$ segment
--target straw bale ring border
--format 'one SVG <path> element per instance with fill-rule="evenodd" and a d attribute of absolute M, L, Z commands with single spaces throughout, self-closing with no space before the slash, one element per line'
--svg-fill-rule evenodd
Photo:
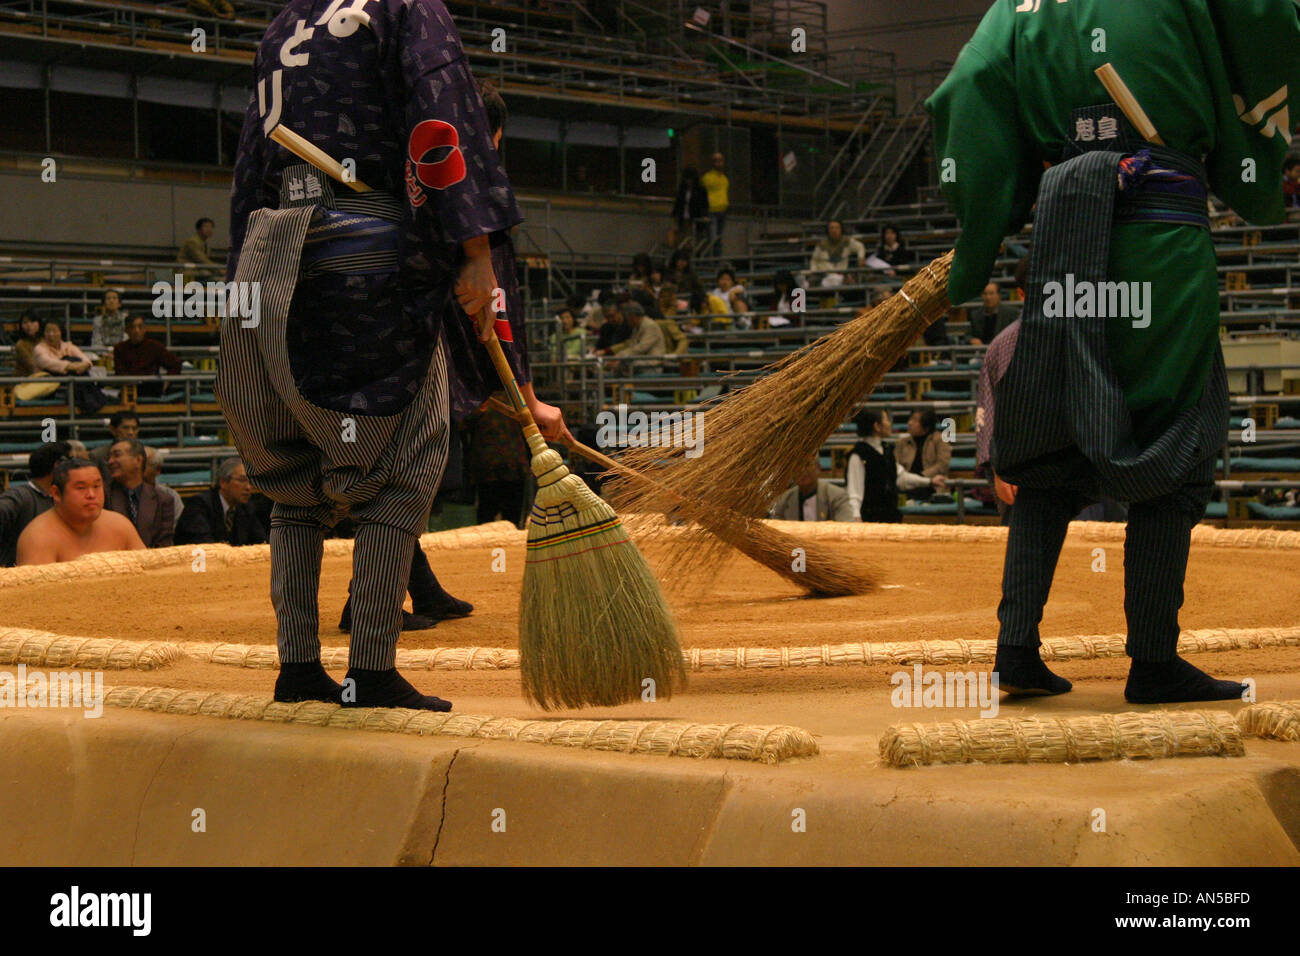
<path fill-rule="evenodd" d="M 30 629 L 0 629 L 0 663 L 92 668 L 149 670 L 170 665 L 183 657 L 203 663 L 254 669 L 275 669 L 280 665 L 275 645 L 249 645 L 221 642 L 149 642 L 68 636 Z M 928 664 L 941 666 L 991 663 L 997 648 L 993 639 L 943 640 L 773 647 L 691 648 L 683 650 L 683 662 L 689 671 L 782 669 L 814 667 Z M 519 668 L 519 651 L 513 648 L 472 646 L 398 650 L 398 667 L 419 670 L 514 670 Z M 1242 629 L 1201 629 L 1181 632 L 1177 646 L 1181 654 L 1300 646 L 1300 627 L 1266 627 Z M 1124 655 L 1124 634 L 1046 638 L 1040 650 L 1045 661 L 1064 661 L 1118 657 Z M 323 647 L 322 662 L 328 669 L 348 666 L 347 647 Z"/>
<path fill-rule="evenodd" d="M 506 740 L 621 753 L 730 759 L 775 763 L 788 759 L 816 755 L 819 751 L 812 734 L 800 728 L 780 725 L 712 724 L 670 721 L 558 719 L 539 720 L 394 709 L 350 709 L 322 702 L 280 703 L 264 698 L 219 692 L 177 690 L 171 688 L 126 686 L 105 689 L 105 705 L 182 716 L 206 716 L 386 732 Z"/>
<path fill-rule="evenodd" d="M 186 656 L 180 645 L 166 642 L 143 642 L 105 638 L 66 636 L 42 631 L 19 628 L 0 628 L 0 665 L 23 665 L 100 670 L 151 670 L 168 666 Z"/>
<path fill-rule="evenodd" d="M 897 542 L 946 542 L 957 543 L 1005 541 L 1007 529 L 1001 526 L 942 524 L 894 524 L 847 522 L 825 522 L 809 523 L 769 520 L 765 522 L 778 530 L 809 540 L 852 542 L 884 541 Z M 1199 523 L 1192 530 L 1192 544 L 1210 547 L 1279 550 L 1300 550 L 1300 531 L 1283 531 L 1265 528 L 1225 529 Z M 1071 539 L 1089 542 L 1123 542 L 1125 534 L 1125 524 L 1114 522 L 1076 522 L 1070 522 L 1068 534 Z M 655 532 L 666 537 L 690 532 L 689 528 L 666 528 Z"/>
<path fill-rule="evenodd" d="M 1237 713 L 1237 722 L 1244 734 L 1261 738 L 1284 741 L 1300 741 L 1300 700 L 1263 702 L 1252 704 Z"/>
<path fill-rule="evenodd" d="M 71 561 L 54 564 L 0 568 L 0 590 L 62 581 L 79 580 L 139 573 L 162 568 L 189 566 L 195 559 L 195 551 L 200 549 L 208 567 L 233 567 L 269 562 L 269 545 L 251 545 L 235 547 L 222 543 L 198 545 L 182 545 L 136 551 L 107 552 L 85 555 Z M 510 522 L 499 521 L 481 525 L 424 534 L 420 539 L 420 546 L 426 550 L 454 550 L 463 548 L 523 545 L 527 536 Z M 324 553 L 330 557 L 351 556 L 353 545 L 352 539 L 326 539 Z"/>
<path fill-rule="evenodd" d="M 879 755 L 882 762 L 897 769 L 937 764 L 984 763 L 1070 763 L 1095 760 L 1154 759 L 1178 756 L 1245 756 L 1239 723 L 1230 712 L 1197 710 L 1087 715 L 1061 718 L 1026 717 L 893 725 L 879 739 Z"/>

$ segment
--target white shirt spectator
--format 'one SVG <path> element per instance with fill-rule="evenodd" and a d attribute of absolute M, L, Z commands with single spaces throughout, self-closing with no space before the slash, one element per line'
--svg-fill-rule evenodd
<path fill-rule="evenodd" d="M 69 364 L 73 362 L 87 362 L 91 361 L 77 346 L 67 341 L 63 341 L 56 352 L 43 340 L 36 344 L 33 350 L 33 356 L 37 368 L 48 372 L 53 375 L 59 375 L 67 373 Z"/>

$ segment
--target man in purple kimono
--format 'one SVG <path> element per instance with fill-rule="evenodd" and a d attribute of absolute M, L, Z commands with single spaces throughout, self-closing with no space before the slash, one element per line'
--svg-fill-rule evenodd
<path fill-rule="evenodd" d="M 254 85 L 240 141 L 232 193 L 230 288 L 259 308 L 223 318 L 216 393 L 251 479 L 274 503 L 271 528 L 272 592 L 281 665 L 276 700 L 328 699 L 349 706 L 399 706 L 448 711 L 450 703 L 418 693 L 395 669 L 401 605 L 414 549 L 445 466 L 447 443 L 446 361 L 439 334 L 452 293 L 486 335 L 498 284 L 490 256 L 492 239 L 522 219 L 492 140 L 487 117 L 452 20 L 441 0 L 290 0 L 269 27 L 256 55 Z M 349 671 L 341 688 L 321 667 L 317 599 L 325 530 L 347 514 L 357 524 Z M 269 138 L 278 125 L 290 129 L 343 165 L 346 177 L 371 188 L 363 192 L 332 181 Z M 554 435 L 563 427 L 558 411 L 533 400 L 542 432 Z"/>

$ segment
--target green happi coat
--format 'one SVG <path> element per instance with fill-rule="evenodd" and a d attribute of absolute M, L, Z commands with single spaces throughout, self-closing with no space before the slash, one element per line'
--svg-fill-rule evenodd
<path fill-rule="evenodd" d="M 1070 140 L 1097 135 L 1097 129 L 1073 124 L 1071 110 L 1112 102 L 1093 70 L 1107 61 L 1114 65 L 1168 146 L 1204 161 L 1210 189 L 1246 220 L 1260 225 L 1282 221 L 1280 167 L 1300 115 L 1300 8 L 1295 0 L 998 0 L 987 14 L 946 79 L 926 104 L 933 117 L 942 187 L 962 226 L 948 290 L 954 304 L 971 300 L 988 280 L 1002 237 L 1019 230 L 1029 216 L 1046 163 L 1060 163 Z M 1122 223 L 1112 228 L 1107 274 L 1111 281 L 1150 282 L 1150 326 L 1134 329 L 1130 315 L 1106 318 L 1106 346 L 1140 440 L 1159 433 L 1180 411 L 1195 404 L 1205 386 L 1215 351 L 1219 318 L 1216 260 L 1209 232 L 1199 228 L 1158 223 Z"/>

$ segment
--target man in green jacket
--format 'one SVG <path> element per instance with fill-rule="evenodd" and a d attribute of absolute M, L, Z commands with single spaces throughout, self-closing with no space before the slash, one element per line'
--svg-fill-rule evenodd
<path fill-rule="evenodd" d="M 997 662 L 1001 686 L 1012 693 L 1056 694 L 1071 688 L 1040 662 L 1038 627 L 1070 516 L 1103 494 L 1131 503 L 1125 550 L 1127 650 L 1132 662 L 1125 697 L 1135 703 L 1236 698 L 1244 686 L 1210 678 L 1175 653 L 1190 535 L 1213 489 L 1214 461 L 1228 429 L 1226 383 L 1218 340 L 1219 310 L 1216 261 L 1205 214 L 1206 186 L 1246 219 L 1261 224 L 1281 221 L 1284 207 L 1276 183 L 1300 108 L 1300 6 L 1290 0 L 997 0 L 927 106 L 933 115 L 941 183 L 963 226 L 947 290 L 954 304 L 971 300 L 987 281 L 1003 236 L 1018 231 L 1038 202 L 1024 320 L 1017 351 L 999 388 L 992 460 L 997 474 L 1020 487 L 1006 549 Z M 1109 62 L 1149 116 L 1164 146 L 1143 143 L 1093 72 Z"/>

